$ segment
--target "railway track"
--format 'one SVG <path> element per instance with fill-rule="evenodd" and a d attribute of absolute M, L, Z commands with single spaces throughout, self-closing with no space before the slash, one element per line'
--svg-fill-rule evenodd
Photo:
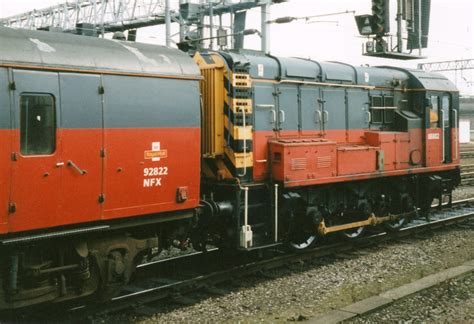
<path fill-rule="evenodd" d="M 466 165 L 461 165 L 461 185 L 468 186 L 470 186 L 474 184 L 474 164 L 464 164 Z"/>
<path fill-rule="evenodd" d="M 280 248 L 258 253 L 248 253 L 226 254 L 216 248 L 204 253 L 194 253 L 140 265 L 131 284 L 127 285 L 123 290 L 120 296 L 105 304 L 68 305 L 59 312 L 55 311 L 54 318 L 61 319 L 79 319 L 121 311 L 131 311 L 141 314 L 150 314 L 158 311 L 151 304 L 160 300 L 166 300 L 181 304 L 191 304 L 197 302 L 188 298 L 189 294 L 199 291 L 209 295 L 229 293 L 215 286 L 220 284 L 256 273 L 317 258 L 346 253 L 358 248 L 413 235 L 413 234 L 462 222 L 474 220 L 474 198 L 453 202 L 451 209 L 435 209 L 431 214 L 430 221 L 419 219 L 414 220 L 401 230 L 393 233 L 379 232 L 374 231 L 369 235 L 354 241 L 350 244 L 329 239 L 326 243 L 314 249 L 298 253 L 288 253 Z M 50 320 L 52 316 L 52 311 L 44 308 L 34 315 Z"/>
<path fill-rule="evenodd" d="M 462 159 L 465 158 L 474 158 L 474 148 L 462 148 L 460 152 L 460 156 Z"/>

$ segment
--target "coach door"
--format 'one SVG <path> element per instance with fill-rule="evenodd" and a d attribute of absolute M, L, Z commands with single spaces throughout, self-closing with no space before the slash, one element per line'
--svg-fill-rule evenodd
<path fill-rule="evenodd" d="M 61 169 L 59 165 L 61 148 L 58 139 L 57 122 L 60 118 L 59 114 L 60 108 L 58 74 L 45 72 L 14 70 L 12 83 L 14 127 L 13 149 L 11 154 L 12 166 L 12 178 L 11 193 L 9 205 L 9 223 L 10 231 L 18 231 L 57 225 L 58 205 L 60 197 L 60 185 Z"/>
<path fill-rule="evenodd" d="M 71 73 L 61 73 L 59 77 L 61 94 L 61 118 L 60 122 L 62 149 L 60 163 L 62 171 L 61 184 L 60 215 L 64 223 L 85 222 L 100 219 L 101 210 L 103 171 L 103 154 L 101 150 L 103 146 L 102 98 L 101 76 Z"/>
<path fill-rule="evenodd" d="M 7 225 L 8 223 L 7 206 L 9 202 L 10 192 L 10 168 L 11 160 L 10 156 L 12 147 L 11 138 L 11 99 L 8 91 L 9 76 L 7 68 L 0 68 L 0 86 L 1 84 L 0 93 L 0 205 L 3 208 L 0 212 L 0 232 L 6 232 L 8 229 Z"/>

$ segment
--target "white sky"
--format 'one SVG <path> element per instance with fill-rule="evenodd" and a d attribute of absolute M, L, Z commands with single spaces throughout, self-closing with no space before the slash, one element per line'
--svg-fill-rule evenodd
<path fill-rule="evenodd" d="M 271 24 L 271 51 L 273 55 L 308 57 L 317 60 L 329 60 L 346 62 L 356 65 L 366 64 L 375 65 L 393 65 L 415 67 L 417 63 L 447 60 L 473 59 L 474 34 L 473 30 L 474 12 L 474 0 L 432 0 L 430 31 L 428 47 L 422 54 L 429 59 L 411 61 L 387 60 L 361 56 L 363 38 L 359 37 L 356 25 L 352 14 L 328 17 L 318 19 L 326 21 L 337 21 L 337 23 L 317 23 L 307 24 L 303 21 L 298 21 L 287 24 Z M 370 13 L 371 0 L 290 0 L 290 2 L 272 6 L 271 17 L 294 16 L 298 17 L 350 10 L 355 10 L 357 15 Z M 65 2 L 67 0 L 0 0 L 0 17 L 4 17 Z M 472 69 L 461 72 L 444 73 L 455 82 L 462 93 L 474 95 L 474 73 Z M 164 31 L 163 27 L 150 27 L 139 30 L 138 41 L 142 42 L 164 44 Z M 260 13 L 258 9 L 249 12 L 247 16 L 247 28 L 260 28 Z M 259 37 L 255 35 L 246 37 L 245 45 L 249 48 L 259 49 L 260 43 Z M 395 17 L 395 0 L 391 0 L 392 34 L 396 32 Z M 178 30 L 176 23 L 172 28 Z"/>

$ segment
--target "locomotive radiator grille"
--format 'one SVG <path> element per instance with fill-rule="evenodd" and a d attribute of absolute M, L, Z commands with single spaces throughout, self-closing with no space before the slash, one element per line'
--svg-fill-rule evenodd
<path fill-rule="evenodd" d="M 228 71 L 225 77 L 224 82 L 225 96 L 224 94 L 225 106 L 224 129 L 226 148 L 225 159 L 234 177 L 238 177 L 244 180 L 252 178 L 251 170 L 253 166 L 253 138 L 252 115 L 252 96 L 251 79 L 248 70 L 238 66 L 234 66 L 234 71 Z"/>
<path fill-rule="evenodd" d="M 203 78 L 201 82 L 201 88 L 203 111 L 202 140 L 202 149 L 203 155 L 206 159 L 203 167 L 204 173 L 208 176 L 219 179 L 238 178 L 242 180 L 248 180 L 252 178 L 253 158 L 253 135 L 252 116 L 253 110 L 251 78 L 247 67 L 234 65 L 233 70 L 227 70 L 223 58 L 216 54 L 197 53 L 194 58 L 200 67 Z"/>
<path fill-rule="evenodd" d="M 316 168 L 327 168 L 331 167 L 332 161 L 332 160 L 331 156 L 320 156 L 322 157 L 317 157 L 316 162 Z"/>
<path fill-rule="evenodd" d="M 224 75 L 224 65 L 222 61 L 209 56 L 204 57 L 200 54 L 196 54 L 195 59 L 200 67 L 203 78 L 201 82 L 201 89 L 203 116 L 202 139 L 202 152 L 205 157 L 213 158 L 224 154 L 224 120 L 223 116 L 224 104 L 224 92 L 222 82 Z"/>
<path fill-rule="evenodd" d="M 291 169 L 292 171 L 301 170 L 306 170 L 307 168 L 307 158 L 293 158 L 291 161 Z"/>

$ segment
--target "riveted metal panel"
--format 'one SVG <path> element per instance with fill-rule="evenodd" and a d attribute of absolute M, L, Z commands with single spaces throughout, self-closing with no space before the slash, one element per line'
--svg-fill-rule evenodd
<path fill-rule="evenodd" d="M 277 128 L 277 124 L 276 112 L 277 107 L 275 97 L 273 94 L 276 90 L 272 84 L 254 84 L 254 105 L 253 109 L 255 113 L 255 122 L 254 126 L 256 130 L 261 131 L 271 131 Z"/>
<path fill-rule="evenodd" d="M 324 111 L 323 118 L 325 126 L 324 129 L 329 130 L 341 130 L 346 129 L 346 118 L 345 95 L 345 91 L 342 89 L 323 89 Z"/>
<path fill-rule="evenodd" d="M 327 81 L 343 82 L 347 82 L 356 83 L 355 80 L 356 76 L 354 67 L 345 64 L 328 62 L 322 62 L 321 64 L 324 76 Z"/>
<path fill-rule="evenodd" d="M 299 129 L 299 112 L 298 93 L 298 89 L 296 85 L 286 85 L 284 86 L 279 86 L 278 89 L 278 115 L 277 113 L 278 126 L 281 135 L 296 135 Z"/>
<path fill-rule="evenodd" d="M 305 135 L 316 135 L 321 132 L 322 124 L 322 115 L 320 99 L 320 89 L 316 87 L 308 86 L 300 86 L 301 116 L 301 123 L 302 133 Z"/>
<path fill-rule="evenodd" d="M 285 73 L 286 77 L 296 78 L 313 79 L 317 79 L 320 74 L 320 70 L 319 66 L 312 61 L 303 59 L 295 58 L 279 58 L 280 62 Z"/>
<path fill-rule="evenodd" d="M 369 105 L 369 100 L 368 91 L 364 90 L 347 90 L 347 100 L 348 104 L 347 111 L 347 115 L 348 129 L 368 129 L 369 125 L 370 118 Z M 349 139 L 350 142 L 357 142 L 358 139 Z"/>

